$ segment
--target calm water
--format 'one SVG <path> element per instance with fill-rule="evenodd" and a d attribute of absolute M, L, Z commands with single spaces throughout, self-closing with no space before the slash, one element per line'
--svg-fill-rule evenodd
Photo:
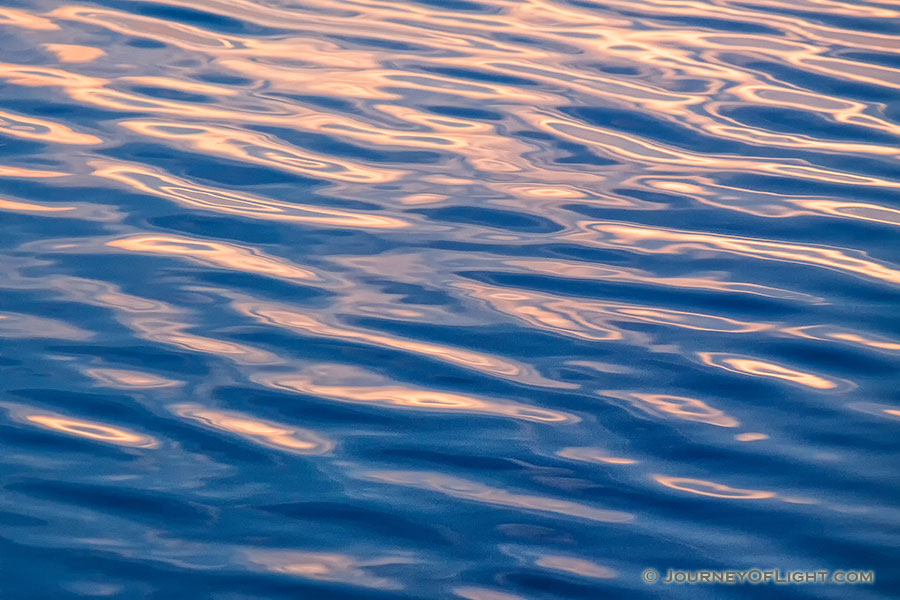
<path fill-rule="evenodd" d="M 900 428 L 900 242 L 900 5 L 894 0 L 207 0 L 7 0 L 0 9 L 0 461 L 0 562 L 3 598 L 277 599 L 281 598 L 527 600 L 622 598 L 889 598 L 900 589 Z M 644 569 L 872 569 L 877 581 L 867 585 L 677 586 L 642 582 Z"/>

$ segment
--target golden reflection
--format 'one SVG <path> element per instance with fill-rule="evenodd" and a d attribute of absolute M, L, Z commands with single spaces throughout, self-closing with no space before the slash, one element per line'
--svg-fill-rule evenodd
<path fill-rule="evenodd" d="M 264 373 L 253 374 L 252 379 L 259 384 L 277 389 L 324 397 L 337 401 L 440 412 L 457 412 L 504 417 L 542 423 L 553 423 L 576 422 L 578 418 L 568 413 L 506 401 L 495 401 L 460 394 L 408 387 L 390 382 L 379 385 L 342 385 L 333 383 L 351 377 L 359 377 L 360 370 L 349 367 L 332 366 L 307 373 L 290 374 Z M 328 379 L 329 383 L 317 383 L 316 379 Z"/>
<path fill-rule="evenodd" d="M 315 280 L 319 279 L 313 271 L 290 264 L 286 261 L 268 256 L 259 251 L 222 242 L 215 242 L 178 236 L 157 234 L 159 235 L 136 235 L 107 242 L 107 246 L 138 252 L 166 255 L 183 256 L 200 263 L 244 272 L 285 279 Z"/>
<path fill-rule="evenodd" d="M 617 577 L 616 571 L 608 567 L 583 559 L 573 557 L 554 555 L 543 555 L 536 561 L 535 565 L 545 568 L 569 573 L 585 577 L 600 579 L 611 579 Z"/>
<path fill-rule="evenodd" d="M 760 433 L 746 432 L 748 433 L 744 433 L 736 435 L 735 438 L 737 441 L 746 442 L 759 441 L 769 439 L 768 435 Z"/>
<path fill-rule="evenodd" d="M 365 478 L 387 483 L 418 488 L 440 493 L 456 498 L 486 504 L 518 509 L 538 511 L 601 522 L 626 523 L 634 520 L 634 515 L 626 512 L 600 509 L 569 501 L 540 496 L 519 494 L 467 480 L 434 472 L 400 471 L 370 471 L 365 473 Z"/>
<path fill-rule="evenodd" d="M 606 390 L 601 393 L 628 401 L 631 405 L 657 417 L 666 418 L 667 416 L 689 421 L 699 422 L 722 427 L 732 428 L 740 425 L 738 420 L 713 407 L 698 399 L 666 394 L 639 393 L 624 391 Z"/>
<path fill-rule="evenodd" d="M 558 451 L 557 455 L 562 457 L 580 461 L 604 464 L 623 465 L 628 465 L 637 464 L 638 461 L 627 458 L 614 457 L 610 456 L 600 448 L 586 447 L 569 447 Z"/>
<path fill-rule="evenodd" d="M 365 560 L 359 560 L 349 555 L 336 553 L 304 552 L 288 550 L 254 550 L 246 551 L 247 560 L 272 572 L 318 581 L 332 582 L 369 588 L 397 590 L 403 588 L 398 582 L 389 578 L 376 576 L 368 572 L 370 568 L 412 563 L 410 559 L 403 557 L 388 557 Z"/>
<path fill-rule="evenodd" d="M 707 365 L 746 375 L 779 379 L 798 384 L 818 390 L 834 390 L 848 387 L 849 382 L 828 378 L 759 359 L 724 353 L 701 352 L 697 354 L 703 363 Z"/>
<path fill-rule="evenodd" d="M 698 479 L 673 477 L 658 475 L 653 478 L 659 483 L 670 488 L 699 495 L 720 498 L 745 500 L 764 499 L 772 498 L 776 496 L 775 492 L 759 490 L 741 489 L 733 488 L 725 485 Z"/>
<path fill-rule="evenodd" d="M 150 373 L 131 370 L 103 368 L 94 368 L 83 371 L 87 375 L 106 386 L 124 389 L 150 389 L 170 387 L 181 385 L 183 382 L 166 378 Z"/>
<path fill-rule="evenodd" d="M 49 44 L 43 44 L 43 47 L 55 54 L 59 61 L 65 63 L 77 63 L 90 62 L 106 54 L 104 50 L 94 47 L 69 44 Z"/>
<path fill-rule="evenodd" d="M 159 444 L 155 439 L 149 436 L 131 432 L 122 428 L 81 420 L 63 417 L 47 415 L 29 415 L 24 417 L 28 421 L 48 429 L 75 436 L 118 445 L 142 448 L 156 448 Z"/>
<path fill-rule="evenodd" d="M 336 444 L 311 431 L 270 421 L 266 421 L 237 412 L 215 410 L 192 404 L 180 404 L 169 407 L 171 411 L 181 417 L 195 420 L 208 427 L 227 432 L 264 446 L 296 454 L 319 455 L 331 452 Z"/>

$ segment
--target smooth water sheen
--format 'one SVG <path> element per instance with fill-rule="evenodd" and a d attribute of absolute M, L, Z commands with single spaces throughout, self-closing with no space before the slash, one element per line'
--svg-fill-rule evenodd
<path fill-rule="evenodd" d="M 0 589 L 3 598 L 276 599 L 291 598 L 525 600 L 624 598 L 889 598 L 900 589 L 897 560 L 900 549 L 900 317 L 900 4 L 893 0 L 113 0 L 7 0 L 0 9 L 0 375 Z M 864 585 L 647 585 L 644 569 L 749 569 L 873 569 L 877 581 Z"/>

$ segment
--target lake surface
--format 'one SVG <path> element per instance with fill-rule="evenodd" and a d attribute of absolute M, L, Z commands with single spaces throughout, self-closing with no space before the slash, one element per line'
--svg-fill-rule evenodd
<path fill-rule="evenodd" d="M 890 598 L 900 590 L 900 317 L 900 3 L 889 0 L 101 0 L 72 4 L 47 0 L 7 0 L 0 9 L 0 561 L 3 598 L 552 600 L 614 598 Z M 644 583 L 644 571 L 671 569 L 871 570 L 876 580 L 865 584 L 672 585 Z"/>

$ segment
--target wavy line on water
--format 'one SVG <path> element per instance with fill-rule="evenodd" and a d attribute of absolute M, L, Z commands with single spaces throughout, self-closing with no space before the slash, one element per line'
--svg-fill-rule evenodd
<path fill-rule="evenodd" d="M 239 192 L 234 192 L 201 185 L 137 164 L 94 162 L 95 176 L 113 180 L 144 193 L 164 198 L 189 208 L 236 215 L 258 219 L 333 226 L 395 229 L 408 227 L 409 223 L 402 219 L 375 214 L 369 214 L 325 207 L 283 202 Z"/>
<path fill-rule="evenodd" d="M 397 485 L 408 486 L 439 493 L 452 497 L 484 504 L 549 513 L 607 523 L 628 523 L 634 520 L 635 516 L 629 512 L 600 509 L 570 501 L 534 495 L 521 494 L 493 487 L 477 482 L 433 472 L 403 471 L 366 471 L 360 475 L 364 479 Z"/>
<path fill-rule="evenodd" d="M 296 332 L 306 336 L 316 336 L 341 340 L 352 343 L 407 352 L 456 365 L 468 369 L 530 385 L 554 388 L 571 388 L 576 386 L 544 378 L 531 366 L 516 361 L 469 350 L 382 334 L 359 327 L 349 327 L 328 323 L 309 313 L 301 313 L 283 305 L 242 300 L 233 303 L 233 309 L 262 323 Z"/>
<path fill-rule="evenodd" d="M 808 245 L 785 242 L 643 226 L 627 223 L 601 221 L 585 222 L 579 224 L 583 233 L 570 234 L 572 239 L 588 245 L 622 248 L 632 252 L 648 253 L 681 254 L 699 251 L 733 254 L 756 259 L 779 261 L 819 267 L 881 281 L 900 286 L 900 271 L 889 264 L 883 264 L 870 259 L 861 251 Z"/>
<path fill-rule="evenodd" d="M 258 373 L 251 376 L 252 380 L 261 385 L 274 389 L 316 396 L 342 402 L 373 405 L 381 407 L 440 413 L 458 413 L 502 417 L 541 423 L 575 423 L 581 419 L 573 414 L 547 408 L 527 405 L 507 400 L 493 400 L 487 398 L 403 385 L 350 365 L 326 365 L 322 364 L 294 373 Z"/>
<path fill-rule="evenodd" d="M 335 443 L 312 431 L 270 421 L 262 420 L 240 412 L 213 409 L 193 404 L 180 404 L 168 407 L 170 411 L 182 418 L 195 421 L 206 427 L 225 432 L 264 446 L 295 454 L 308 455 L 320 455 L 329 453 L 335 448 Z"/>

